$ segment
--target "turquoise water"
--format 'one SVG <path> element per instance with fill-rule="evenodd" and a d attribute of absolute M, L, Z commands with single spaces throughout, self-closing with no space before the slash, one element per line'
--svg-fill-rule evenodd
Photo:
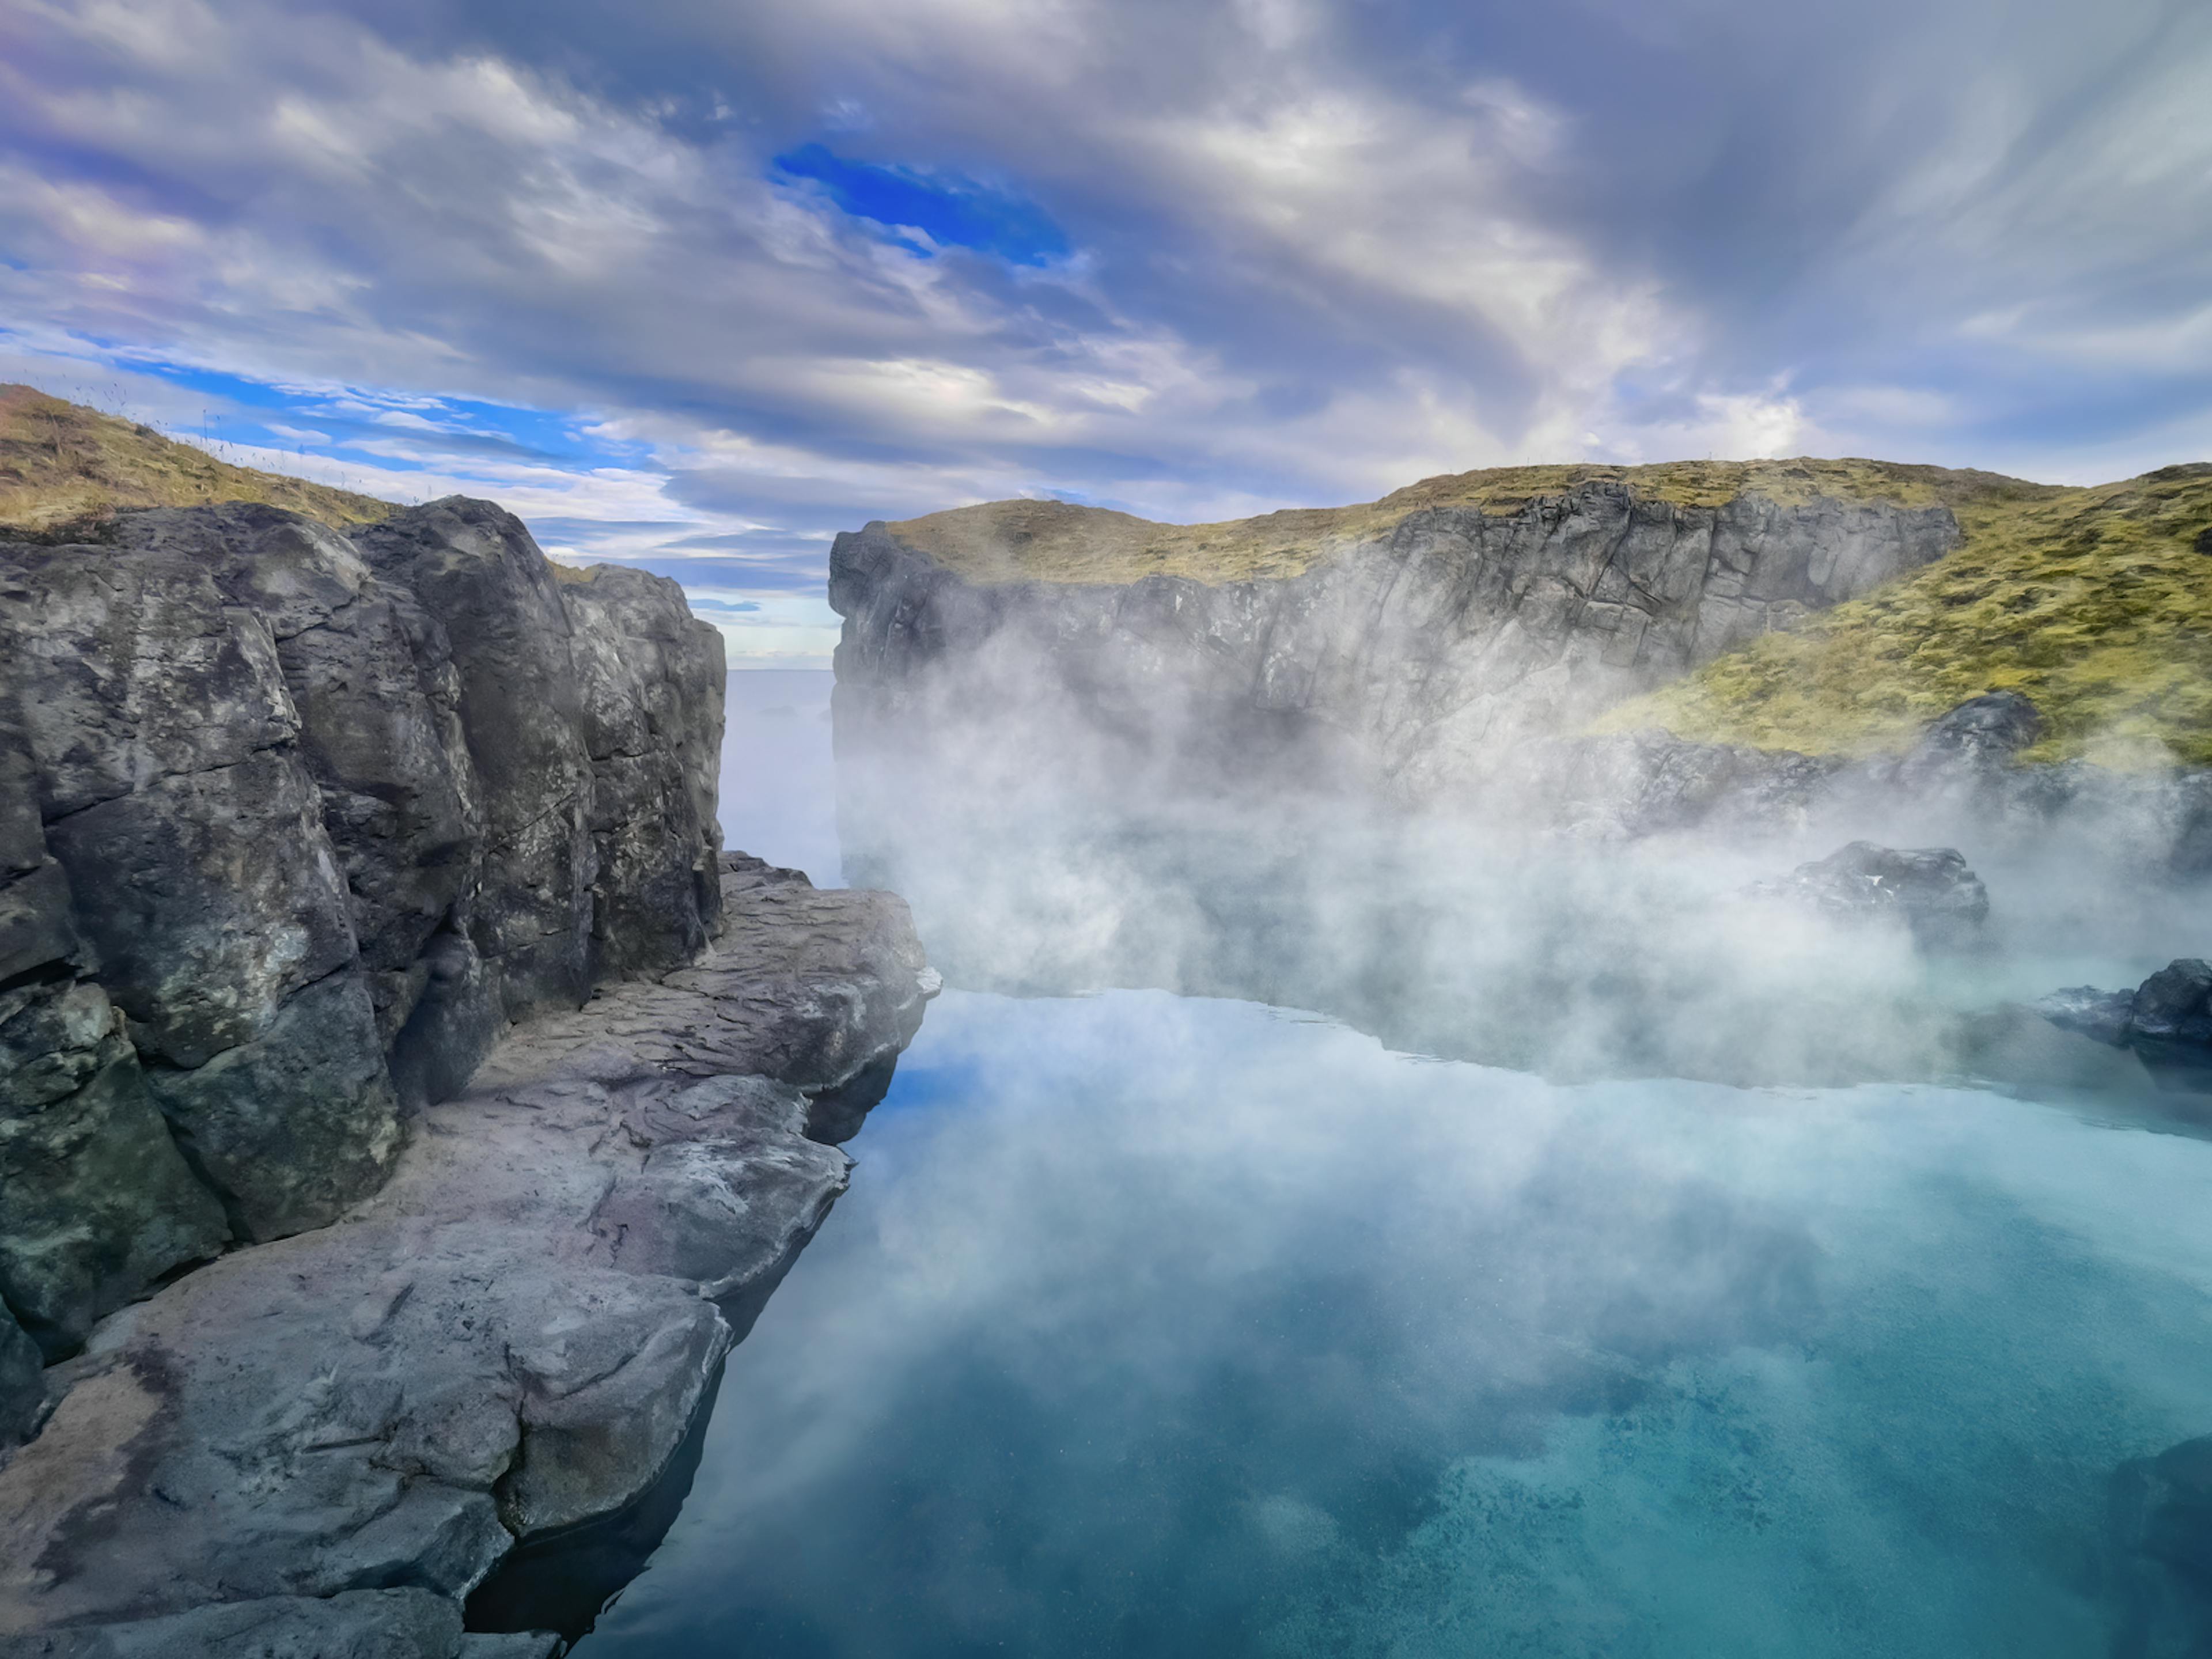
<path fill-rule="evenodd" d="M 859 1140 L 854 1185 L 730 1363 L 690 1498 L 656 1557 L 578 1647 L 586 1659 L 726 1654 L 767 1659 L 981 1656 L 2094 1656 L 2107 1651 L 2112 1602 L 2106 1512 L 2114 1466 L 2212 1431 L 2212 1144 L 2092 1111 L 1934 1085 L 1782 1091 L 1650 1081 L 1561 1085 L 1487 1066 L 1408 1058 L 1340 1025 L 1246 1003 L 1120 991 L 1028 1001 L 951 991 L 940 1000 Z"/>

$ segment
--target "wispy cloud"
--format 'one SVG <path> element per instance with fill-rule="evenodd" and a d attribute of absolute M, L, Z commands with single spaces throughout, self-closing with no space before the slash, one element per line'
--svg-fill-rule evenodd
<path fill-rule="evenodd" d="M 572 555 L 682 562 L 709 551 L 781 596 L 817 589 L 833 531 L 976 499 L 1047 492 L 1182 520 L 1366 496 L 1430 472 L 1520 459 L 1851 451 L 2062 477 L 2112 475 L 2212 451 L 2212 14 L 2178 0 L 2121 0 L 2092 11 L 2049 0 L 1874 0 L 1853 14 L 1728 0 L 1582 0 L 1562 7 L 1266 0 L 1198 9 L 1154 0 L 949 0 L 612 13 L 583 4 L 287 7 L 268 0 L 21 0 L 0 19 L 0 372 L 50 385 L 122 387 L 156 424 L 282 465 L 404 496 L 460 487 L 508 501 Z"/>

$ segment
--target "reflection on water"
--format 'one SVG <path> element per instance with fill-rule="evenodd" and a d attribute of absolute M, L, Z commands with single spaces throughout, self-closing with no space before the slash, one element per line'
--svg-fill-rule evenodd
<path fill-rule="evenodd" d="M 955 991 L 940 1000 L 861 1139 L 854 1186 L 730 1364 L 690 1502 L 656 1559 L 579 1648 L 586 1659 L 721 1653 L 769 1659 L 1018 1655 L 2096 1655 L 2107 1643 L 2106 1492 L 2113 1468 L 2212 1427 L 2212 1147 L 1975 1091 L 1890 1086 L 1782 1091 L 1656 1081 L 1559 1085 L 1474 1065 L 1412 1060 L 1345 1028 L 1251 1005 L 1139 992 L 1022 1001 Z"/>

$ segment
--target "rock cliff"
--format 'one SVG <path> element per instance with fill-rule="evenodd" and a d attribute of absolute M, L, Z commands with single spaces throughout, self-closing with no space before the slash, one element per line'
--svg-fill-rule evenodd
<path fill-rule="evenodd" d="M 652 1482 L 708 1396 L 723 1353 L 845 1183 L 842 1139 L 878 1095 L 932 987 L 903 907 L 885 894 L 814 891 L 802 877 L 721 852 L 715 814 L 725 673 L 719 632 L 691 618 L 676 584 L 629 569 L 556 570 L 510 514 L 453 497 L 344 532 L 288 510 L 251 503 L 118 514 L 88 542 L 0 538 L 0 1652 L 217 1652 L 263 1617 L 313 1651 L 338 1651 L 418 1614 L 461 1643 L 452 1604 L 515 1541 L 615 1510 Z M 444 1611 L 367 1595 L 406 1588 L 443 1598 Z"/>
<path fill-rule="evenodd" d="M 1418 797 L 1465 780 L 1504 744 L 1572 729 L 1602 709 L 1745 642 L 1942 557 L 1960 538 L 1952 509 L 1902 489 L 1871 492 L 1811 472 L 1790 491 L 1749 483 L 1721 499 L 1679 499 L 1636 476 L 1594 476 L 1515 499 L 1468 480 L 1440 480 L 1382 503 L 1267 531 L 1271 520 L 1183 530 L 1054 503 L 1005 503 L 841 535 L 831 553 L 830 599 L 846 619 L 837 657 L 840 744 L 977 722 L 1007 726 L 1007 710 L 1030 710 L 1060 726 L 1073 709 L 1109 749 L 1189 761 L 1202 773 L 1276 750 L 1379 777 Z M 1290 543 L 1270 558 L 1233 560 L 1223 550 Z M 1090 538 L 1124 550 L 1110 560 L 1083 554 Z"/>
<path fill-rule="evenodd" d="M 0 765 L 8 775 L 0 909 L 0 1297 L 51 1359 L 73 1350 L 94 1322 L 185 1261 L 325 1224 L 382 1181 L 398 1149 L 399 1113 L 456 1090 L 511 1018 L 583 1000 L 603 972 L 671 966 L 701 946 L 718 910 L 713 786 L 720 734 L 721 644 L 668 581 L 617 569 L 562 586 L 519 520 L 489 504 L 454 499 L 404 513 L 352 538 L 277 507 L 237 506 L 124 514 L 105 545 L 0 544 Z"/>

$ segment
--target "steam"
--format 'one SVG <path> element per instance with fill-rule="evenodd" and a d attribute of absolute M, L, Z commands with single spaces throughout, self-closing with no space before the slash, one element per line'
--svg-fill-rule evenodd
<path fill-rule="evenodd" d="M 1419 757 L 1379 773 L 1343 735 L 1285 712 L 1253 713 L 1248 694 L 1169 667 L 1187 655 L 1166 652 L 1093 683 L 1073 685 L 1042 647 L 1008 631 L 921 676 L 887 684 L 853 674 L 837 687 L 841 827 L 848 876 L 907 896 L 934 959 L 955 985 L 1031 995 L 1144 986 L 1320 1010 L 1408 1051 L 1511 1066 L 1554 1078 L 1694 1077 L 1749 1085 L 1984 1079 L 2035 1088 L 2138 1086 L 2135 1066 L 2003 1012 L 2066 983 L 2130 985 L 2166 961 L 2212 945 L 2212 887 L 2175 882 L 2166 868 L 2171 823 L 2154 781 L 2089 790 L 2071 810 L 1999 812 L 1963 780 L 1942 787 L 1845 789 L 1780 827 L 1723 823 L 1635 840 L 1608 831 L 1604 801 L 1565 804 L 1504 744 L 1451 763 L 1468 785 L 1448 798 L 1409 799 Z M 1990 889 L 1993 916 L 1978 948 L 1932 953 L 1904 932 L 1748 898 L 1746 889 L 1857 838 L 1899 847 L 1956 846 Z"/>

